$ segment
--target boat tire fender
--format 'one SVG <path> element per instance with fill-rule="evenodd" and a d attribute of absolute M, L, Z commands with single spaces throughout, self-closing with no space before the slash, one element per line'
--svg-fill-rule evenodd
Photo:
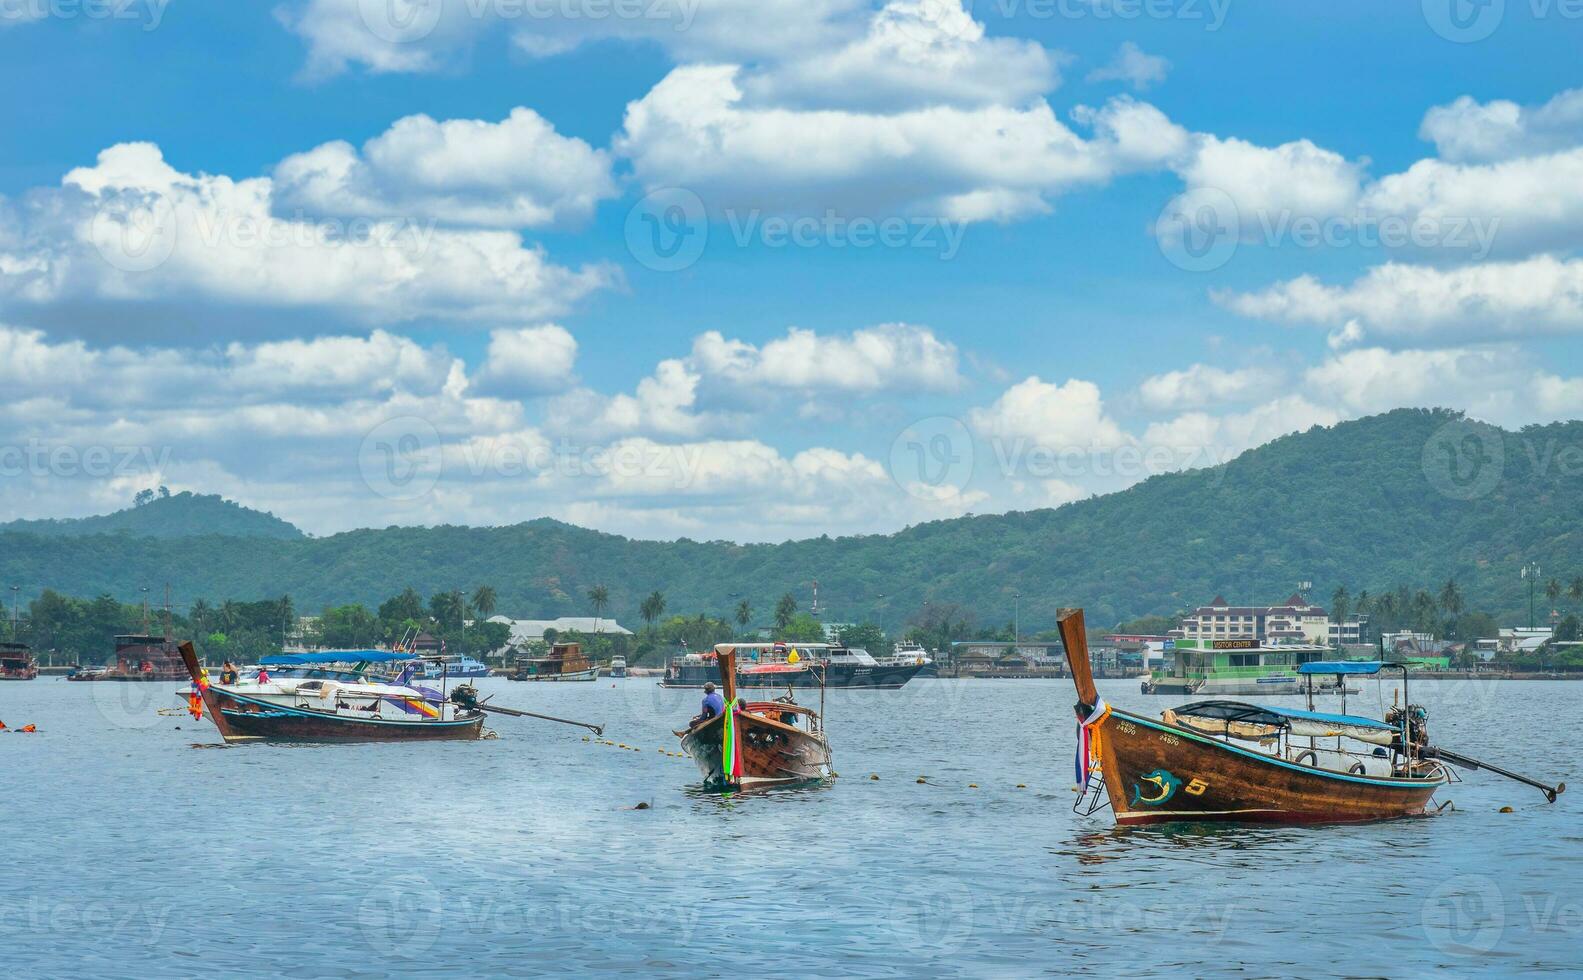
<path fill-rule="evenodd" d="M 1294 761 L 1297 765 L 1317 766 L 1317 756 L 1315 751 L 1311 750 L 1305 750 L 1297 755 Z"/>

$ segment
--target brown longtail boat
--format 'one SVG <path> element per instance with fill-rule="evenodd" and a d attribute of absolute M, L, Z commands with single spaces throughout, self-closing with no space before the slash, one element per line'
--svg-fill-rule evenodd
<path fill-rule="evenodd" d="M 1066 610 L 1059 619 L 1060 632 L 1077 691 L 1079 813 L 1091 814 L 1109 805 L 1118 824 L 1199 821 L 1282 823 L 1361 822 L 1424 814 L 1435 792 L 1455 778 L 1444 763 L 1492 771 L 1543 790 L 1552 803 L 1566 784 L 1553 787 L 1427 744 L 1426 711 L 1406 700 L 1382 721 L 1356 716 L 1285 710 L 1225 700 L 1197 702 L 1164 713 L 1159 720 L 1108 706 L 1099 696 L 1093 680 L 1082 610 Z M 1301 672 L 1309 675 L 1378 673 L 1382 668 L 1401 668 L 1405 696 L 1407 668 L 1401 664 L 1371 663 L 1302 664 Z M 1362 743 L 1365 749 L 1343 749 L 1343 737 Z"/>
<path fill-rule="evenodd" d="M 821 690 L 821 712 L 796 704 L 789 688 L 786 696 L 778 700 L 746 702 L 738 700 L 735 648 L 725 643 L 715 647 L 726 710 L 675 732 L 683 749 L 698 766 L 708 790 L 745 789 L 771 785 L 818 781 L 830 775 L 831 752 L 823 731 Z"/>

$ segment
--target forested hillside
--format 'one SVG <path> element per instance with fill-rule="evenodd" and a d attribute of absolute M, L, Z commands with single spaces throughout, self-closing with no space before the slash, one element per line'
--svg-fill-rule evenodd
<path fill-rule="evenodd" d="M 521 618 L 590 613 L 585 594 L 595 584 L 609 587 L 609 614 L 632 623 L 645 596 L 659 590 L 673 612 L 729 616 L 743 597 L 760 623 L 788 591 L 806 608 L 816 579 L 827 619 L 901 626 L 925 608 L 953 608 L 982 624 L 1010 621 L 1017 591 L 1026 632 L 1049 627 L 1059 605 L 1084 605 L 1097 625 L 1190 607 L 1221 593 L 1239 600 L 1274 602 L 1307 580 L 1321 602 L 1339 585 L 1378 592 L 1401 584 L 1438 590 L 1448 578 L 1456 579 L 1469 605 L 1506 617 L 1527 616 L 1527 591 L 1518 569 L 1533 560 L 1564 582 L 1583 572 L 1577 522 L 1583 511 L 1583 422 L 1568 422 L 1507 433 L 1445 412 L 1401 411 L 1284 437 L 1212 469 L 1157 476 L 1126 491 L 1046 510 L 932 522 L 889 535 L 813 539 L 773 545 L 636 541 L 543 519 L 503 528 L 436 527 L 353 531 L 328 537 L 228 536 L 207 526 L 195 537 L 169 533 L 194 523 L 186 510 L 213 498 L 170 498 L 122 514 L 123 533 L 64 536 L 12 530 L 0 535 L 0 582 L 87 596 L 105 592 L 130 601 L 169 582 L 178 601 L 292 597 L 301 611 L 352 601 L 373 605 L 411 585 L 424 595 L 487 584 L 498 592 L 498 611 Z M 127 525 L 167 511 L 172 525 Z M 244 511 L 248 528 L 276 520 Z"/>

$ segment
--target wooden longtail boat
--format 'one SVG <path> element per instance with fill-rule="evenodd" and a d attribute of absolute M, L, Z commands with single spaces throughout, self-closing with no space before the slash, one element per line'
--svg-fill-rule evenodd
<path fill-rule="evenodd" d="M 515 671 L 508 678 L 514 681 L 547 682 L 589 682 L 597 680 L 599 671 L 598 665 L 588 660 L 577 642 L 553 643 L 549 656 L 542 658 L 517 658 Z"/>
<path fill-rule="evenodd" d="M 794 703 L 789 692 L 784 700 L 744 702 L 737 699 L 737 678 L 734 647 L 722 643 L 716 649 L 726 711 L 675 733 L 680 739 L 682 747 L 700 769 L 707 789 L 743 789 L 769 785 L 816 781 L 828 777 L 831 755 L 822 727 L 821 713 Z"/>
<path fill-rule="evenodd" d="M 481 707 L 460 705 L 431 698 L 424 692 L 405 686 L 360 681 L 356 678 L 294 678 L 260 684 L 256 680 L 229 685 L 211 682 L 198 662 L 191 642 L 183 642 L 178 650 L 195 688 L 194 714 L 206 712 L 226 742 L 265 739 L 288 741 L 325 741 L 342 742 L 476 739 L 481 736 L 485 712 Z"/>
<path fill-rule="evenodd" d="M 1099 696 L 1093 680 L 1082 610 L 1069 610 L 1058 621 L 1078 696 L 1076 711 L 1079 727 L 1078 780 L 1084 791 L 1076 809 L 1089 814 L 1110 805 L 1118 824 L 1199 821 L 1302 823 L 1373 821 L 1422 814 L 1436 791 L 1452 778 L 1444 765 L 1424 752 L 1423 710 L 1408 704 L 1399 727 L 1361 717 L 1290 712 L 1225 701 L 1185 706 L 1156 720 L 1108 706 Z M 1380 748 L 1357 752 L 1315 748 L 1317 738 L 1293 745 L 1291 736 L 1323 729 L 1325 736 L 1369 737 Z"/>

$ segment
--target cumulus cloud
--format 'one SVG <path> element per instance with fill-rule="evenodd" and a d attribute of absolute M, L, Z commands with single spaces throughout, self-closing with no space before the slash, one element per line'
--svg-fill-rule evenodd
<path fill-rule="evenodd" d="M 1304 139 L 1268 148 L 1240 139 L 1198 135 L 1190 158 L 1176 169 L 1190 189 L 1211 188 L 1225 192 L 1235 203 L 1244 227 L 1254 228 L 1283 216 L 1326 216 L 1349 213 L 1356 208 L 1362 180 L 1362 165 Z"/>
<path fill-rule="evenodd" d="M 531 393 L 548 391 L 567 386 L 574 380 L 573 374 L 578 350 L 577 342 L 570 332 L 555 323 L 531 327 L 498 329 L 491 332 L 485 360 L 475 379 L 480 390 Z"/>
<path fill-rule="evenodd" d="M 363 145 L 361 152 L 345 141 L 335 141 L 286 158 L 274 169 L 274 192 L 277 214 L 295 210 L 317 215 L 436 220 L 444 223 L 504 228 L 531 227 L 588 219 L 597 203 L 616 194 L 608 154 L 576 138 L 564 137 L 532 109 L 518 107 L 499 123 L 458 119 L 439 122 L 423 114 L 406 117 Z"/>
<path fill-rule="evenodd" d="M 1133 89 L 1140 92 L 1157 83 L 1164 81 L 1171 63 L 1163 57 L 1146 54 L 1133 42 L 1127 41 L 1122 43 L 1112 61 L 1106 65 L 1090 71 L 1086 77 L 1088 82 L 1120 81 L 1128 83 Z"/>
<path fill-rule="evenodd" d="M 1521 261 L 1479 264 L 1449 268 L 1392 263 L 1375 267 L 1348 285 L 1326 285 L 1308 274 L 1256 292 L 1218 291 L 1212 294 L 1218 303 L 1244 316 L 1278 321 L 1338 325 L 1355 320 L 1373 337 L 1422 340 L 1437 337 L 1511 337 L 1576 332 L 1583 328 L 1583 261 L 1543 255 Z"/>
<path fill-rule="evenodd" d="M 1272 369 L 1259 367 L 1228 369 L 1195 363 L 1187 368 L 1146 377 L 1137 390 L 1143 407 L 1157 411 L 1169 411 L 1246 400 L 1267 394 L 1280 384 L 1281 372 Z"/>
<path fill-rule="evenodd" d="M 784 337 L 776 338 L 759 347 L 741 340 L 728 339 L 715 330 L 694 339 L 690 361 L 701 373 L 736 386 L 768 386 L 813 391 L 821 390 L 872 391 L 891 389 L 951 391 L 961 383 L 957 348 L 924 327 L 898 323 L 860 329 L 849 335 L 819 335 L 815 331 L 791 327 Z"/>
<path fill-rule="evenodd" d="M 273 214 L 272 180 L 179 172 L 166 163 L 157 145 L 131 142 L 105 149 L 94 166 L 71 170 L 59 189 L 34 192 L 22 201 L 15 220 L 20 229 L 0 240 L 0 304 L 14 309 L 96 301 L 120 304 L 156 302 L 235 304 L 260 309 L 309 308 L 333 312 L 361 322 L 390 323 L 430 317 L 457 320 L 519 320 L 564 312 L 588 294 L 617 282 L 617 271 L 601 264 L 572 269 L 552 264 L 542 248 L 527 246 L 516 233 L 501 231 L 453 231 L 414 221 L 378 220 L 359 224 L 281 219 Z"/>
<path fill-rule="evenodd" d="M 1008 388 L 991 406 L 972 410 L 969 415 L 969 425 L 981 435 L 1007 441 L 1022 440 L 1037 446 L 1064 449 L 1107 449 L 1127 444 L 1131 440 L 1105 411 L 1099 386 L 1076 378 L 1057 385 L 1032 376 Z"/>
<path fill-rule="evenodd" d="M 1583 143 L 1583 88 L 1560 92 L 1543 105 L 1526 107 L 1508 100 L 1495 100 L 1482 104 L 1466 94 L 1447 105 L 1431 108 L 1426 114 L 1419 131 L 1421 137 L 1434 143 L 1442 159 L 1454 162 L 1493 162 L 1521 156 L 1544 155 Z"/>

